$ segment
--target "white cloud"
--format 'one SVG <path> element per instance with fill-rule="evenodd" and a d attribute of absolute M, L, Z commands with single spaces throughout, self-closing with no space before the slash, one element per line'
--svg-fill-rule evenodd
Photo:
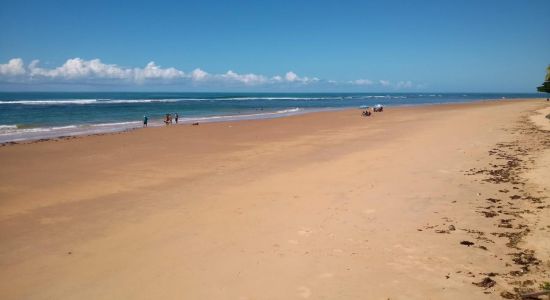
<path fill-rule="evenodd" d="M 405 81 L 400 81 L 394 84 L 390 83 L 392 82 L 388 80 L 379 80 L 375 81 L 367 79 L 358 79 L 356 80 L 348 81 L 349 84 L 361 86 L 365 86 L 378 85 L 378 87 L 387 87 L 395 89 L 409 89 L 414 87 L 414 86 L 413 82 L 409 80 Z"/>
<path fill-rule="evenodd" d="M 3 76 L 17 76 L 24 75 L 26 72 L 23 61 L 21 58 L 14 58 L 9 60 L 7 64 L 0 64 L 0 75 Z"/>
<path fill-rule="evenodd" d="M 53 69 L 46 69 L 38 67 L 39 61 L 37 60 L 32 61 L 29 65 L 29 69 L 31 77 L 43 77 L 53 79 L 105 78 L 114 78 L 123 79 L 131 76 L 131 70 L 119 68 L 115 65 L 103 64 L 99 59 L 95 59 L 87 61 L 79 58 L 75 58 L 69 59 L 61 66 Z"/>
<path fill-rule="evenodd" d="M 180 78 L 185 75 L 183 71 L 178 70 L 174 68 L 169 68 L 163 69 L 159 66 L 158 66 L 153 62 L 149 62 L 144 69 L 134 68 L 133 71 L 133 75 L 137 81 L 142 81 L 146 79 L 163 79 L 168 80 Z"/>
<path fill-rule="evenodd" d="M 174 68 L 168 68 L 164 69 L 157 65 L 153 62 L 149 62 L 144 68 L 123 68 L 113 64 L 105 64 L 98 59 L 86 60 L 79 58 L 67 59 L 67 61 L 59 67 L 51 69 L 46 69 L 38 67 L 39 61 L 35 60 L 30 63 L 28 68 L 31 77 L 36 78 L 61 79 L 67 80 L 88 79 L 116 79 L 139 82 L 150 80 L 160 79 L 169 80 L 183 77 L 185 73 Z"/>
<path fill-rule="evenodd" d="M 374 84 L 374 82 L 368 79 L 359 79 L 355 80 L 349 82 L 352 84 L 359 85 L 370 85 Z"/>
<path fill-rule="evenodd" d="M 207 79 L 207 78 L 209 75 L 208 73 L 198 68 L 197 68 L 191 72 L 191 76 L 192 80 L 197 81 L 201 81 Z"/>
<path fill-rule="evenodd" d="M 281 76 L 277 75 L 273 77 L 272 76 L 272 80 L 276 82 L 280 82 L 284 80 L 283 79 Z"/>
<path fill-rule="evenodd" d="M 379 83 L 383 86 L 389 86 L 391 84 L 390 81 L 386 80 L 379 80 Z"/>
<path fill-rule="evenodd" d="M 242 83 L 246 85 L 256 85 L 265 83 L 268 81 L 266 77 L 262 75 L 252 74 L 253 73 L 245 74 L 239 74 L 230 70 L 226 72 L 226 73 L 219 76 L 222 79 L 226 80 L 230 82 L 238 82 Z"/>
<path fill-rule="evenodd" d="M 311 78 L 307 77 L 301 77 L 292 71 L 290 71 L 286 73 L 284 79 L 288 82 L 296 82 L 305 84 L 310 83 L 317 82 L 321 80 L 315 77 Z"/>
<path fill-rule="evenodd" d="M 397 89 L 407 88 L 411 88 L 413 87 L 413 83 L 410 81 L 401 81 L 397 83 L 396 86 Z"/>
<path fill-rule="evenodd" d="M 292 82 L 298 80 L 298 75 L 295 73 L 291 71 L 289 72 L 287 72 L 285 76 L 286 81 Z"/>
<path fill-rule="evenodd" d="M 163 68 L 152 61 L 142 68 L 133 68 L 104 63 L 99 59 L 86 60 L 79 58 L 71 58 L 64 62 L 61 66 L 50 68 L 39 67 L 39 60 L 34 60 L 26 66 L 21 58 L 12 58 L 5 64 L 0 64 L 0 82 L 43 83 L 53 82 L 58 83 L 83 83 L 90 84 L 107 82 L 116 84 L 129 85 L 135 84 L 142 85 L 157 82 L 172 84 L 214 85 L 251 86 L 271 86 L 282 85 L 290 87 L 320 83 L 330 85 L 335 87 L 340 86 L 344 87 L 350 84 L 360 86 L 369 86 L 374 85 L 399 89 L 411 88 L 414 84 L 410 81 L 401 81 L 396 84 L 392 84 L 387 80 L 381 80 L 359 79 L 348 81 L 322 80 L 316 77 L 303 77 L 291 70 L 283 75 L 277 75 L 269 76 L 251 73 L 242 74 L 230 70 L 225 73 L 212 74 L 198 68 L 188 73 L 173 67 Z"/>
<path fill-rule="evenodd" d="M 239 83 L 248 86 L 263 85 L 284 83 L 301 84 L 307 84 L 319 81 L 318 78 L 301 77 L 291 71 L 286 73 L 285 76 L 276 75 L 272 77 L 268 77 L 264 75 L 256 74 L 252 73 L 242 74 L 230 70 L 223 74 L 210 74 L 205 72 L 200 69 L 195 69 L 191 74 L 191 78 L 195 81 L 209 80 L 210 82 L 233 83 Z"/>
<path fill-rule="evenodd" d="M 222 74 L 211 74 L 201 69 L 197 68 L 188 74 L 175 68 L 163 68 L 150 61 L 144 68 L 126 68 L 113 64 L 107 64 L 98 59 L 86 60 L 79 58 L 73 58 L 69 59 L 59 67 L 51 68 L 43 68 L 39 66 L 39 60 L 33 60 L 26 69 L 21 58 L 13 58 L 6 64 L 0 64 L 0 79 L 26 75 L 35 82 L 39 80 L 49 80 L 67 82 L 72 82 L 100 80 L 116 80 L 128 83 L 144 84 L 149 81 L 159 80 L 172 83 L 191 81 L 196 83 L 203 82 L 212 82 L 236 84 L 243 84 L 248 86 L 283 83 L 306 84 L 319 81 L 318 78 L 301 77 L 291 71 L 286 73 L 284 77 L 277 75 L 270 78 L 266 76 L 252 73 L 242 74 L 230 70 Z"/>

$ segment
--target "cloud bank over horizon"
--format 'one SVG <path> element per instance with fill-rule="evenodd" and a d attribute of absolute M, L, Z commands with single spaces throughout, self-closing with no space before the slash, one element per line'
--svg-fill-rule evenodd
<path fill-rule="evenodd" d="M 270 87 L 283 86 L 291 88 L 310 86 L 337 87 L 374 87 L 398 90 L 410 90 L 419 88 L 423 85 L 418 85 L 409 80 L 393 83 L 388 80 L 359 79 L 348 81 L 338 81 L 304 76 L 300 76 L 291 70 L 282 75 L 269 76 L 260 74 L 248 73 L 238 73 L 231 70 L 221 74 L 210 73 L 199 68 L 186 72 L 173 67 L 164 68 L 151 61 L 144 68 L 132 67 L 122 67 L 115 64 L 104 63 L 99 59 L 86 60 L 77 57 L 68 59 L 61 66 L 50 68 L 40 67 L 40 60 L 33 60 L 26 66 L 22 58 L 12 58 L 6 63 L 0 65 L 0 84 L 16 84 L 29 86 L 38 85 L 58 84 L 67 85 L 76 84 L 92 86 L 109 84 L 127 87 L 157 85 L 176 85 L 200 87 L 238 87 L 242 88 L 259 87 Z"/>

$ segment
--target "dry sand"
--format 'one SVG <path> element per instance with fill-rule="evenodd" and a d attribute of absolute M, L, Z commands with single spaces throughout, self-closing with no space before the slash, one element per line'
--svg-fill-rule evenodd
<path fill-rule="evenodd" d="M 533 125 L 545 123 L 534 111 L 549 108 L 542 100 L 525 100 L 394 108 L 364 119 L 357 110 L 317 113 L 279 119 L 151 128 L 123 133 L 0 146 L 0 299 L 498 299 L 521 292 L 535 291 L 550 275 L 550 132 Z M 486 279 L 484 288 L 473 284 Z"/>

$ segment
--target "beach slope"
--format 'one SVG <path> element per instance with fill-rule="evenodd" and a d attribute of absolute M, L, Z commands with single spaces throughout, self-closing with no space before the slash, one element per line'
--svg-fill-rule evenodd
<path fill-rule="evenodd" d="M 515 100 L 392 108 L 364 119 L 358 110 L 314 113 L 277 119 L 152 128 L 128 132 L 0 146 L 0 298 L 5 299 L 494 299 L 537 290 L 550 272 L 550 187 L 544 178 L 550 178 L 550 132 L 537 125 L 536 111 L 549 107 L 541 100 Z"/>

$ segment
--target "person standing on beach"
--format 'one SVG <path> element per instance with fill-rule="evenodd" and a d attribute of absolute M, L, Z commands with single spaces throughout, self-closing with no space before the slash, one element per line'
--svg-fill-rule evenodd
<path fill-rule="evenodd" d="M 145 115 L 144 114 L 143 121 L 143 127 L 147 127 L 148 123 L 148 117 Z"/>
<path fill-rule="evenodd" d="M 178 123 L 179 116 L 178 113 L 175 113 L 175 118 L 174 116 L 175 122 L 177 125 Z"/>

